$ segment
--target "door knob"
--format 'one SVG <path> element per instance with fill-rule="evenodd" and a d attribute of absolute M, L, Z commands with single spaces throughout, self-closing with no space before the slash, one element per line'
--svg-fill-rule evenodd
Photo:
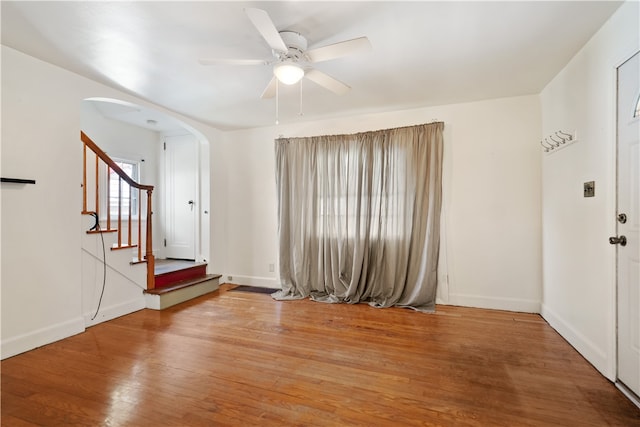
<path fill-rule="evenodd" d="M 622 235 L 618 237 L 614 236 L 609 238 L 609 243 L 613 245 L 618 244 L 619 244 L 622 246 L 626 246 L 627 242 L 626 236 Z"/>
<path fill-rule="evenodd" d="M 193 211 L 194 203 L 194 201 L 193 200 L 189 200 L 188 203 L 190 205 L 191 211 Z"/>

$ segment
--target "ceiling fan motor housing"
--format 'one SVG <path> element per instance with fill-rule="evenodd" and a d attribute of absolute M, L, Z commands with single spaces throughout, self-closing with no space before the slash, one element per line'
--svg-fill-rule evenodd
<path fill-rule="evenodd" d="M 286 52 L 278 52 L 274 51 L 274 55 L 278 57 L 279 60 L 291 60 L 296 62 L 304 58 L 303 57 L 308 45 L 306 38 L 297 32 L 289 31 L 281 31 L 279 33 L 282 39 L 289 50 Z"/>

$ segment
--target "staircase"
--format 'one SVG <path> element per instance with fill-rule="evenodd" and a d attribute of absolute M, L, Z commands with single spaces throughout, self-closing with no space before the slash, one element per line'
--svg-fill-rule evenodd
<path fill-rule="evenodd" d="M 161 310 L 172 306 L 217 290 L 219 286 L 219 279 L 222 275 L 206 274 L 207 264 L 189 261 L 173 260 L 164 260 L 160 259 L 156 261 L 154 270 L 155 274 L 155 288 L 144 290 L 146 305 L 147 308 Z"/>
<path fill-rule="evenodd" d="M 155 260 L 152 241 L 152 198 L 153 186 L 139 184 L 130 177 L 93 141 L 82 131 L 81 140 L 83 144 L 83 175 L 82 188 L 83 204 L 82 213 L 87 219 L 83 225 L 83 230 L 87 230 L 82 245 L 84 252 L 105 263 L 105 271 L 107 266 L 118 273 L 117 277 L 126 283 L 135 285 L 143 289 L 146 308 L 160 310 L 200 296 L 218 289 L 220 275 L 207 274 L 207 264 L 174 260 Z M 100 236 L 99 241 L 95 240 L 95 236 Z M 114 186 L 111 192 L 112 180 Z M 106 246 L 109 250 L 103 251 Z"/>

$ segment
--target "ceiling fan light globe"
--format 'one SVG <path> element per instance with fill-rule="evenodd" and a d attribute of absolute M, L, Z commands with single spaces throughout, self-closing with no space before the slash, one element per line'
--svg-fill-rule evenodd
<path fill-rule="evenodd" d="M 276 65 L 274 68 L 274 74 L 281 83 L 288 85 L 292 85 L 298 82 L 303 78 L 304 74 L 304 70 L 298 65 L 294 63 L 289 61 L 285 61 Z"/>

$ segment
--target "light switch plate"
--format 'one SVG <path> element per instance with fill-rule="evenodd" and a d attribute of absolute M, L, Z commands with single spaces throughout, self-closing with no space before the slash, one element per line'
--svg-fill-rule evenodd
<path fill-rule="evenodd" d="M 584 197 L 594 197 L 595 195 L 595 181 L 587 181 L 589 182 L 584 182 Z"/>

